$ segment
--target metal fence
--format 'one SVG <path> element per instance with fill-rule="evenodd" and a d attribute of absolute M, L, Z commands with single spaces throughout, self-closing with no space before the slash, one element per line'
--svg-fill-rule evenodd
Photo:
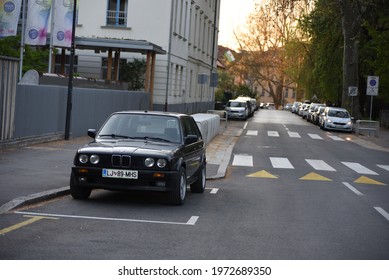
<path fill-rule="evenodd" d="M 13 138 L 14 126 L 14 117 L 16 98 L 16 89 L 18 78 L 19 60 L 17 59 L 5 57 L 0 56 L 0 140 L 5 140 Z"/>

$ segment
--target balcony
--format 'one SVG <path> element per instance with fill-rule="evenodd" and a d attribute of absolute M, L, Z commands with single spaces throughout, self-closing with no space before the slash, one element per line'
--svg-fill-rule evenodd
<path fill-rule="evenodd" d="M 127 25 L 127 12 L 125 11 L 107 10 L 107 14 L 106 21 L 107 26 L 113 26 L 126 27 Z"/>

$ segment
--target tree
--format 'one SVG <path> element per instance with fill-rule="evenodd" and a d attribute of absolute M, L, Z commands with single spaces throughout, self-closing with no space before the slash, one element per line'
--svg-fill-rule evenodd
<path fill-rule="evenodd" d="M 346 108 L 351 108 L 351 111 L 358 119 L 360 115 L 358 98 L 355 99 L 353 107 L 352 109 L 350 103 L 350 98 L 348 95 L 348 88 L 351 86 L 358 86 L 359 74 L 358 65 L 359 67 L 359 37 L 364 13 L 366 10 L 368 1 L 362 0 L 338 0 L 339 2 L 342 15 L 342 27 L 344 40 L 343 57 L 343 83 L 342 106 Z"/>
<path fill-rule="evenodd" d="M 47 72 L 48 66 L 49 50 L 44 47 L 35 47 L 27 45 L 25 47 L 23 62 L 23 73 L 31 69 L 37 70 L 39 73 Z M 0 55 L 18 58 L 20 57 L 20 36 L 11 36 L 7 37 L 0 38 Z"/>
<path fill-rule="evenodd" d="M 238 70 L 250 76 L 250 80 L 254 81 L 261 86 L 264 91 L 268 92 L 273 99 L 276 106 L 282 105 L 283 97 L 283 89 L 288 88 L 295 89 L 296 81 L 290 70 L 290 57 L 288 57 L 287 47 L 288 43 L 294 40 L 301 40 L 301 36 L 303 35 L 297 27 L 298 19 L 301 15 L 307 13 L 312 7 L 313 1 L 307 0 L 267 0 L 261 5 L 257 5 L 255 11 L 249 17 L 247 21 L 247 30 L 238 35 L 237 38 L 242 52 L 242 56 L 237 65 Z"/>
<path fill-rule="evenodd" d="M 118 78 L 122 81 L 128 82 L 128 89 L 131 90 L 139 90 L 143 88 L 144 88 L 145 73 L 146 69 L 146 64 L 145 60 L 134 59 L 133 62 L 128 62 L 121 64 L 120 69 L 120 78 Z"/>

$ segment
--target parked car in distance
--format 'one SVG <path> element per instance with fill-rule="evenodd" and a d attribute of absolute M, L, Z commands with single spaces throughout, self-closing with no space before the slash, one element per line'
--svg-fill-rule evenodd
<path fill-rule="evenodd" d="M 293 113 L 297 113 L 299 105 L 302 103 L 300 102 L 294 102 L 292 106 L 291 111 Z"/>
<path fill-rule="evenodd" d="M 186 197 L 187 187 L 190 183 L 191 192 L 200 193 L 204 192 L 206 181 L 206 157 L 203 139 L 200 130 L 192 117 L 184 114 L 141 111 L 116 112 L 107 119 L 98 132 L 94 129 L 88 130 L 88 135 L 93 138 L 93 141 L 79 148 L 75 156 L 70 178 L 70 192 L 74 199 L 87 199 L 93 189 L 101 189 L 121 191 L 127 191 L 134 190 L 164 192 L 170 204 L 182 205 Z"/>
<path fill-rule="evenodd" d="M 286 110 L 291 111 L 293 104 L 291 103 L 287 103 L 284 108 L 284 110 Z"/>
<path fill-rule="evenodd" d="M 318 125 L 319 124 L 320 118 L 326 107 L 325 105 L 321 106 L 317 106 L 315 112 L 313 114 L 312 118 L 313 118 L 312 122 L 316 125 Z"/>
<path fill-rule="evenodd" d="M 351 118 L 350 115 L 347 110 L 343 108 L 331 107 L 326 107 L 322 115 L 320 123 L 320 128 L 324 130 L 338 130 L 352 132 L 353 123 Z"/>
<path fill-rule="evenodd" d="M 228 118 L 233 118 L 242 119 L 246 120 L 251 114 L 251 106 L 249 101 L 241 100 L 229 100 L 226 106 L 226 110 L 228 115 Z"/>
<path fill-rule="evenodd" d="M 313 115 L 316 110 L 318 106 L 325 106 L 325 104 L 317 103 L 311 103 L 307 113 L 307 118 L 306 116 L 307 121 L 312 122 L 313 122 Z"/>

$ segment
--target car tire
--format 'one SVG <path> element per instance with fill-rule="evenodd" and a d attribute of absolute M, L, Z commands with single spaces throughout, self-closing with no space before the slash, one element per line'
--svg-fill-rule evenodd
<path fill-rule="evenodd" d="M 187 180 L 186 176 L 186 172 L 184 167 L 181 167 L 180 169 L 178 178 L 176 182 L 174 182 L 173 190 L 168 193 L 168 203 L 172 205 L 183 205 L 186 197 Z"/>
<path fill-rule="evenodd" d="M 206 165 L 204 164 L 203 163 L 201 169 L 197 172 L 199 172 L 198 177 L 196 182 L 195 182 L 190 186 L 191 192 L 196 193 L 203 193 L 205 189 L 206 183 Z"/>
<path fill-rule="evenodd" d="M 91 189 L 89 188 L 80 187 L 78 183 L 77 185 L 76 179 L 73 173 L 72 172 L 70 179 L 70 191 L 71 195 L 74 199 L 78 199 L 83 200 L 88 199 L 91 193 Z"/>

